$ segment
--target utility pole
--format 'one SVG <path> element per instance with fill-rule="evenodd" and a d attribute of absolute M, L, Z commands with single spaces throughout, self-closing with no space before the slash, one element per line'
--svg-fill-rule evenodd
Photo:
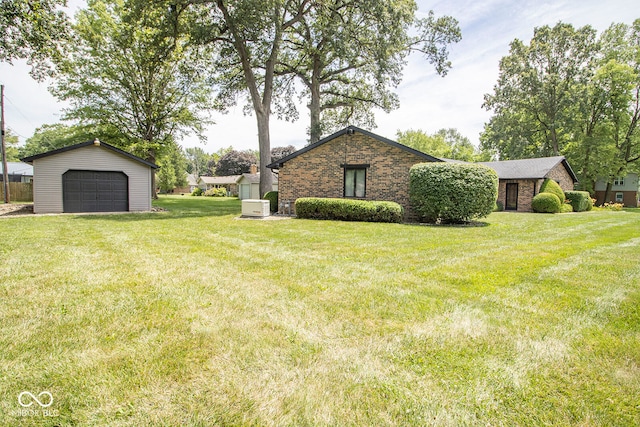
<path fill-rule="evenodd" d="M 3 172 L 4 198 L 4 203 L 8 204 L 10 201 L 9 187 L 8 176 L 8 170 L 6 158 L 5 137 L 5 131 L 4 108 L 4 85 L 0 85 L 0 131 L 1 149 Z"/>

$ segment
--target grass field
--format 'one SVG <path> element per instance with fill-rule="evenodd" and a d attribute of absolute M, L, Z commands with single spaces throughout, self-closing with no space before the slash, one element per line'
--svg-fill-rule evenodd
<path fill-rule="evenodd" d="M 184 197 L 162 197 L 156 204 L 169 210 L 158 214 L 25 216 L 0 219 L 0 425 L 51 426 L 238 426 L 493 425 L 640 426 L 640 210 L 553 215 L 493 213 L 482 227 L 447 227 L 292 220 L 273 221 L 237 220 L 240 209 L 238 200 Z M 27 390 L 45 404 L 54 399 L 45 409 L 28 395 L 18 399 Z"/>

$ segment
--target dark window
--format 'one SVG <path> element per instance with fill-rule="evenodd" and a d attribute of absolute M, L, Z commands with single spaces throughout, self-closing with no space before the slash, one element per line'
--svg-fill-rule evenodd
<path fill-rule="evenodd" d="M 352 167 L 346 166 L 344 173 L 344 197 L 354 197 L 361 198 L 365 197 L 366 181 L 366 167 Z"/>

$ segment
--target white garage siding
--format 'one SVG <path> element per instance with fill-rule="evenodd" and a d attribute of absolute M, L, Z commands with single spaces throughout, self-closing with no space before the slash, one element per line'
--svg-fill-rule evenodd
<path fill-rule="evenodd" d="M 109 171 L 122 172 L 128 176 L 129 211 L 151 211 L 151 180 L 153 169 L 139 162 L 101 146 L 90 145 L 33 160 L 34 174 L 33 192 L 35 213 L 63 213 L 63 174 L 69 170 Z"/>

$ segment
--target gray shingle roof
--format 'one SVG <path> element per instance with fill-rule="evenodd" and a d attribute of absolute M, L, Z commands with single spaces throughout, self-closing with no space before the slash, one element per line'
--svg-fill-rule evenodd
<path fill-rule="evenodd" d="M 57 149 L 43 153 L 23 158 L 21 160 L 27 163 L 31 163 L 35 160 L 84 147 L 92 146 L 101 147 L 107 149 L 141 163 L 154 169 L 158 169 L 160 167 L 155 164 L 109 144 L 97 139 L 93 141 L 88 141 Z"/>
<path fill-rule="evenodd" d="M 33 176 L 33 166 L 26 163 L 20 162 L 7 162 L 7 171 L 8 175 L 16 175 Z M 3 166 L 1 161 L 0 164 L 0 174 L 3 173 Z"/>
<path fill-rule="evenodd" d="M 564 156 L 554 156 L 556 157 L 535 158 L 531 159 L 511 160 L 492 162 L 479 162 L 482 164 L 493 168 L 497 173 L 500 179 L 540 179 L 545 178 L 550 171 L 559 164 L 562 163 L 573 180 L 577 183 L 577 177 L 570 167 Z"/>

